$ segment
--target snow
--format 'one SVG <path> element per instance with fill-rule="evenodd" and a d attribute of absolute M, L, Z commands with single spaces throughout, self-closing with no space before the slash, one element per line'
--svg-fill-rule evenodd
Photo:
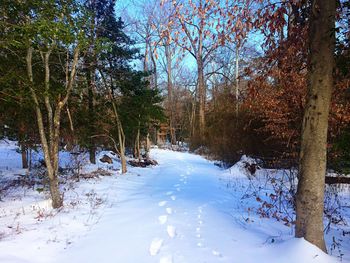
<path fill-rule="evenodd" d="M 194 154 L 158 149 L 152 149 L 152 157 L 158 161 L 159 165 L 147 168 L 129 168 L 129 173 L 121 175 L 115 170 L 119 168 L 118 162 L 110 166 L 100 163 L 96 165 L 84 164 L 84 173 L 101 168 L 109 170 L 113 175 L 88 180 L 84 180 L 63 186 L 65 200 L 64 208 L 58 211 L 50 209 L 50 203 L 47 193 L 32 189 L 22 188 L 5 196 L 0 205 L 0 262 L 26 263 L 91 262 L 114 262 L 133 263 L 137 262 L 184 263 L 218 262 L 263 263 L 307 263 L 311 262 L 324 263 L 338 262 L 337 258 L 327 255 L 305 240 L 293 238 L 293 227 L 289 227 L 273 219 L 262 218 L 246 209 L 254 206 L 254 201 L 242 198 L 248 180 L 239 164 L 227 171 L 223 171 L 208 160 Z M 1 176 L 24 172 L 20 169 L 20 155 L 12 152 L 15 146 L 0 144 L 0 166 L 3 171 Z M 346 253 L 342 262 L 350 262 L 350 253 Z M 228 187 L 228 183 L 234 179 L 234 187 Z M 69 157 L 67 153 L 63 159 L 68 162 Z M 110 152 L 103 152 L 98 155 L 107 154 L 112 157 Z M 4 169 L 9 159 L 8 168 Z"/>

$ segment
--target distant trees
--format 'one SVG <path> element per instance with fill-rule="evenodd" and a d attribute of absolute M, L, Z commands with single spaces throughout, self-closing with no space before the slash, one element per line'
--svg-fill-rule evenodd
<path fill-rule="evenodd" d="M 169 18 L 164 25 L 163 34 L 169 43 L 173 42 L 191 55 L 196 62 L 197 70 L 197 85 L 196 94 L 198 98 L 198 117 L 197 121 L 198 133 L 194 136 L 192 141 L 196 140 L 199 145 L 204 143 L 205 139 L 205 124 L 207 93 L 207 85 L 205 75 L 205 70 L 208 63 L 212 58 L 219 47 L 225 45 L 226 42 L 236 42 L 238 47 L 240 42 L 246 35 L 247 31 L 252 25 L 249 19 L 247 5 L 239 3 L 231 3 L 220 1 L 209 1 L 199 0 L 197 1 L 186 1 L 182 2 L 162 1 L 162 8 L 172 10 L 169 12 Z"/>

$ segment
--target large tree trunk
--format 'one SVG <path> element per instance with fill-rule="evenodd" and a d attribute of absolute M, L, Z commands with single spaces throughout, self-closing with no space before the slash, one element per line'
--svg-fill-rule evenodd
<path fill-rule="evenodd" d="M 310 17 L 309 34 L 308 87 L 308 95 L 303 122 L 301 142 L 299 179 L 296 202 L 296 237 L 303 237 L 310 242 L 314 244 L 324 251 L 326 251 L 323 229 L 324 190 L 325 184 L 327 139 L 328 119 L 332 91 L 333 81 L 332 75 L 334 64 L 333 54 L 334 50 L 335 6 L 335 0 L 313 0 Z"/>

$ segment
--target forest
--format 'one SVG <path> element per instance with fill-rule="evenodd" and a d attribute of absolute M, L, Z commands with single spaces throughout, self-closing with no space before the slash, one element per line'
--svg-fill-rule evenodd
<path fill-rule="evenodd" d="M 350 262 L 350 2 L 344 0 L 41 0 L 1 0 L 0 5 L 0 222 L 0 262 L 67 262 L 80 261 L 83 254 L 76 246 L 86 253 L 86 262 L 111 262 L 112 254 L 122 262 L 231 262 L 240 255 L 228 234 L 233 232 L 243 250 L 251 251 L 256 244 L 267 246 L 270 252 L 256 252 L 255 256 L 241 256 L 241 262 L 255 262 L 260 253 L 264 262 Z M 151 220 L 159 211 L 148 211 L 151 202 L 158 204 L 154 209 L 166 209 L 165 214 L 158 217 L 160 225 L 167 224 L 167 239 L 155 237 L 149 245 L 142 243 L 159 228 Z M 116 228 L 105 239 L 120 248 L 117 253 L 109 246 L 103 247 L 88 239 L 78 243 L 82 234 L 98 241 L 110 228 Z M 197 217 L 196 240 L 187 238 L 192 213 Z M 46 230 L 51 241 L 36 243 L 41 236 L 31 235 L 29 229 Z M 21 247 L 31 243 L 32 251 L 46 251 L 39 260 L 37 252 L 19 251 L 15 240 L 21 240 Z M 293 256 L 275 255 L 280 248 L 290 251 Z M 52 231 L 46 229 L 49 225 L 63 236 L 53 237 Z M 132 222 L 137 214 L 145 221 Z M 221 221 L 224 231 L 214 230 Z M 140 232 L 135 232 L 142 224 L 146 228 Z M 216 187 L 220 181 L 224 190 Z M 300 239 L 306 243 L 293 243 Z"/>

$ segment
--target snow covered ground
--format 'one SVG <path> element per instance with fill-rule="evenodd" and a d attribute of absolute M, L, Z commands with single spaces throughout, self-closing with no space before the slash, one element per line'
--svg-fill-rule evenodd
<path fill-rule="evenodd" d="M 255 263 L 304 263 L 312 262 L 325 263 L 338 262 L 338 258 L 329 256 L 304 240 L 293 238 L 293 228 L 273 219 L 260 218 L 258 214 L 249 211 L 249 206 L 255 207 L 257 201 L 240 198 L 246 192 L 247 177 L 237 169 L 230 173 L 222 170 L 200 156 L 166 150 L 152 149 L 152 157 L 159 162 L 158 166 L 147 168 L 129 168 L 129 174 L 121 175 L 111 169 L 112 176 L 105 176 L 63 185 L 65 203 L 64 208 L 59 211 L 53 211 L 46 193 L 38 190 L 35 186 L 30 189 L 21 188 L 6 194 L 0 203 L 0 262 L 30 262 L 34 263 L 53 262 L 100 262 L 141 263 L 153 262 L 168 263 L 200 263 L 204 262 Z M 0 145 L 0 166 L 2 170 L 0 178 L 25 172 L 19 166 L 20 155 L 13 151 L 13 146 L 4 147 Z M 348 239 L 343 248 L 343 262 L 350 262 L 350 247 Z M 86 165 L 82 172 L 93 171 L 97 166 Z M 102 163 L 97 165 L 106 168 Z"/>

